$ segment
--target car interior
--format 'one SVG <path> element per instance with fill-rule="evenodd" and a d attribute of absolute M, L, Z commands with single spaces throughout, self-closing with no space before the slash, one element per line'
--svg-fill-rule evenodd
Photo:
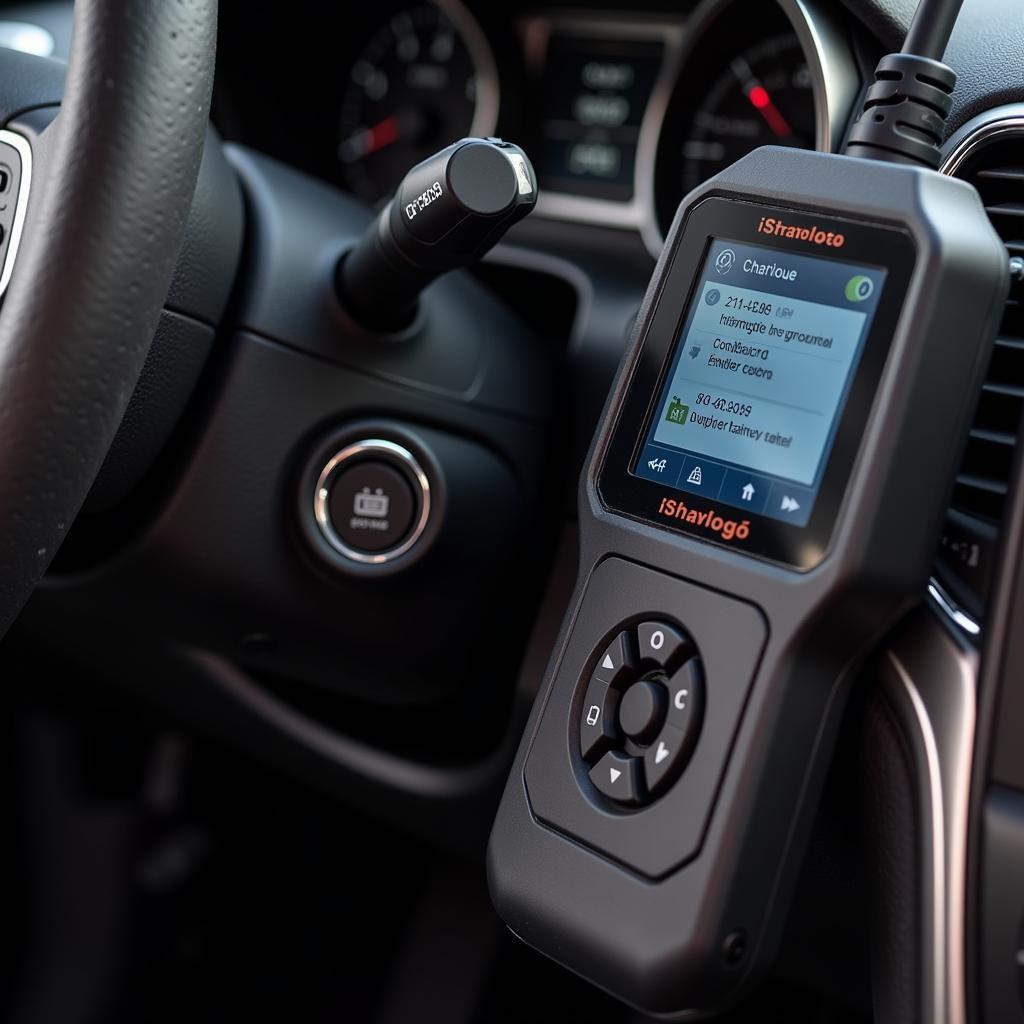
<path fill-rule="evenodd" d="M 1024 8 L 1018 0 L 427 0 L 50 0 L 0 7 L 0 778 L 5 814 L 0 1020 L 21 1024 L 284 1021 L 294 1024 L 644 1024 L 663 1019 L 748 1024 L 1024 1023 L 1024 479 Z"/>

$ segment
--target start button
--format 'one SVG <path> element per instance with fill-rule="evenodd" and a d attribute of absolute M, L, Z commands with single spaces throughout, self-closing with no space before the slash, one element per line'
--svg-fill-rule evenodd
<path fill-rule="evenodd" d="M 407 552 L 418 540 L 428 521 L 430 510 L 430 488 L 428 479 L 412 454 L 402 446 L 386 440 L 370 439 L 350 445 L 335 455 L 322 470 L 317 481 L 314 498 L 314 515 L 322 535 L 335 550 L 349 559 L 366 564 L 382 564 Z"/>
<path fill-rule="evenodd" d="M 397 547 L 413 530 L 417 509 L 414 494 L 404 474 L 382 461 L 374 460 L 362 462 L 340 471 L 330 489 L 328 505 L 330 521 L 338 535 L 350 547 L 369 552 L 378 552 Z"/>

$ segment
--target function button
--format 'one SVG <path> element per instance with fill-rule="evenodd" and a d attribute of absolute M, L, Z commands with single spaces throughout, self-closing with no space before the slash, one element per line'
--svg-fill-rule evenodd
<path fill-rule="evenodd" d="M 637 463 L 636 470 L 637 475 L 662 483 L 669 487 L 674 488 L 684 463 L 684 457 L 664 449 L 648 445 L 644 450 Z"/>
<path fill-rule="evenodd" d="M 330 490 L 329 509 L 331 524 L 347 546 L 360 551 L 376 552 L 394 548 L 410 533 L 414 525 L 417 507 L 413 492 L 404 474 L 383 461 L 367 460 L 341 470 Z"/>
<path fill-rule="evenodd" d="M 664 669 L 677 663 L 690 647 L 690 639 L 673 627 L 661 622 L 645 622 L 638 625 L 637 632 L 639 644 L 639 654 L 642 661 L 656 664 Z"/>
<path fill-rule="evenodd" d="M 668 683 L 668 701 L 667 722 L 686 734 L 699 729 L 703 711 L 705 686 L 701 664 L 699 658 L 689 658 L 670 679 Z"/>
<path fill-rule="evenodd" d="M 635 683 L 627 689 L 620 702 L 618 714 L 619 725 L 625 734 L 640 743 L 646 743 L 657 734 L 665 718 L 666 690 L 660 683 L 645 679 Z"/>
<path fill-rule="evenodd" d="M 640 799 L 640 776 L 637 759 L 609 750 L 590 771 L 590 778 L 594 785 L 604 796 L 623 804 L 637 804 Z"/>
<path fill-rule="evenodd" d="M 614 723 L 612 719 L 614 712 L 609 684 L 595 675 L 591 680 L 587 689 L 581 714 L 580 729 L 581 750 L 583 758 L 589 760 L 604 752 L 613 742 L 615 738 Z"/>
<path fill-rule="evenodd" d="M 773 486 L 765 511 L 770 516 L 802 526 L 806 525 L 809 520 L 815 496 L 814 491 L 777 480 Z"/>
<path fill-rule="evenodd" d="M 334 455 L 320 471 L 313 489 L 313 517 L 320 536 L 339 556 L 364 566 L 383 566 L 410 551 L 423 535 L 430 519 L 431 499 L 429 481 L 411 452 L 396 443 L 382 439 L 366 439 L 352 443 Z"/>
<path fill-rule="evenodd" d="M 719 495 L 719 500 L 753 513 L 761 513 L 766 506 L 773 481 L 759 475 L 730 468 L 726 473 Z"/>
<path fill-rule="evenodd" d="M 631 648 L 630 636 L 627 631 L 622 631 L 599 656 L 594 675 L 598 678 L 610 684 L 615 685 L 619 683 L 634 670 Z"/>
<path fill-rule="evenodd" d="M 688 739 L 683 732 L 671 725 L 666 726 L 644 754 L 644 771 L 647 788 L 651 796 L 656 796 L 677 776 L 684 766 L 689 756 Z"/>
<path fill-rule="evenodd" d="M 726 471 L 725 467 L 717 463 L 692 457 L 687 457 L 682 468 L 677 484 L 678 488 L 712 498 L 717 498 L 723 483 Z"/>

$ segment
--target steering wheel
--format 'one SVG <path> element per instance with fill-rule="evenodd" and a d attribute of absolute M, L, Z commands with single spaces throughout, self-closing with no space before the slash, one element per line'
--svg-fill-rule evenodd
<path fill-rule="evenodd" d="M 216 33 L 216 0 L 76 0 L 70 65 L 0 49 L 0 124 L 19 133 L 18 116 L 59 102 L 61 111 L 45 133 L 30 139 L 32 179 L 21 243 L 0 321 L 0 634 L 4 633 L 51 561 L 96 476 L 138 380 L 171 279 L 191 202 L 204 142 L 213 75 Z"/>

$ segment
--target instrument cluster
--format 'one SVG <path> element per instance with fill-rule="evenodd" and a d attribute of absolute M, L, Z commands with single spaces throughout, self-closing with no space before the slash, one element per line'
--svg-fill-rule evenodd
<path fill-rule="evenodd" d="M 805 147 L 822 146 L 815 81 L 797 25 L 808 6 L 787 1 L 708 0 L 687 14 L 675 10 L 640 14 L 609 9 L 496 11 L 454 0 L 386 0 L 357 15 L 349 7 L 311 5 L 305 18 L 282 19 L 280 13 L 239 2 L 224 4 L 222 32 L 241 33 L 246 45 L 232 47 L 220 70 L 214 118 L 224 135 L 282 157 L 376 205 L 385 200 L 408 168 L 459 137 L 501 135 L 522 144 L 531 155 L 542 187 L 538 214 L 567 221 L 636 229 L 655 253 L 681 199 L 692 188 L 745 153 L 764 144 Z M 256 61 L 265 73 L 252 73 Z"/>

